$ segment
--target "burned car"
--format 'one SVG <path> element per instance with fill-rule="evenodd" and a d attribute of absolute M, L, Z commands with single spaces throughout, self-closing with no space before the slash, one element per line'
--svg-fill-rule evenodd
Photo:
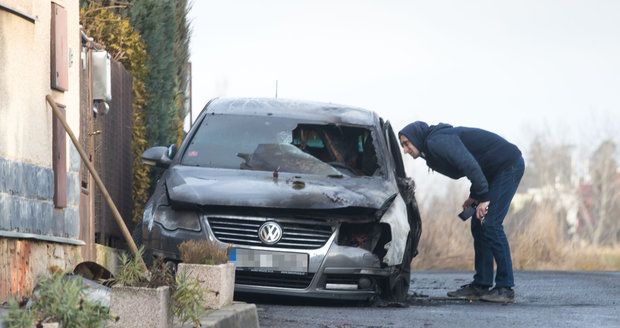
<path fill-rule="evenodd" d="M 421 226 L 412 180 L 406 177 L 398 142 L 389 124 L 372 111 L 333 104 L 275 99 L 214 99 L 207 104 L 177 151 L 174 146 L 149 148 L 142 156 L 145 163 L 165 168 L 145 209 L 140 232 L 148 264 L 155 257 L 174 263 L 180 262 L 177 245 L 189 239 L 206 239 L 230 247 L 229 258 L 236 263 L 235 292 L 355 300 L 389 299 L 403 300 L 409 288 L 411 259 L 416 255 Z"/>

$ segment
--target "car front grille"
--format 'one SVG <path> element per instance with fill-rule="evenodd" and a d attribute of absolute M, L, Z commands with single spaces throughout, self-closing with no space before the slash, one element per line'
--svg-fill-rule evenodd
<path fill-rule="evenodd" d="M 273 273 L 257 272 L 237 270 L 235 273 L 235 284 L 246 285 L 260 286 L 279 287 L 303 289 L 309 287 L 314 275 L 313 273 L 307 273 L 300 275 L 291 274 Z"/>
<path fill-rule="evenodd" d="M 267 246 L 261 242 L 258 235 L 258 230 L 262 224 L 268 221 L 275 221 L 281 226 L 283 231 L 281 239 L 276 244 L 268 246 L 276 248 L 311 249 L 316 249 L 322 247 L 329 239 L 333 232 L 333 226 L 324 220 L 314 219 L 287 219 L 279 218 L 275 219 L 255 217 L 237 216 L 222 216 L 207 216 L 208 223 L 216 238 L 220 241 L 226 243 L 232 243 L 237 245 L 260 246 Z"/>

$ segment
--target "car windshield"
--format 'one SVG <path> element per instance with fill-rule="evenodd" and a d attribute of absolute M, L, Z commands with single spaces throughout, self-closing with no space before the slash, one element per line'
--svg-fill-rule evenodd
<path fill-rule="evenodd" d="M 332 124 L 324 125 L 289 118 L 262 116 L 220 115 L 206 116 L 183 154 L 181 165 L 221 168 L 312 174 L 331 176 L 373 176 L 379 167 L 371 131 L 363 127 L 337 126 Z"/>

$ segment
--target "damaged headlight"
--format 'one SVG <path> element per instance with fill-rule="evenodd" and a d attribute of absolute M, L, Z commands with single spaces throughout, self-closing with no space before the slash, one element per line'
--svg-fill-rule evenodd
<path fill-rule="evenodd" d="M 168 206 L 159 206 L 154 215 L 154 221 L 160 223 L 165 229 L 169 230 L 173 230 L 182 229 L 194 231 L 201 231 L 199 219 L 200 217 L 198 213 L 194 211 L 176 211 Z"/>
<path fill-rule="evenodd" d="M 337 244 L 342 246 L 357 247 L 370 251 L 374 251 L 378 242 L 383 236 L 387 235 L 389 236 L 389 226 L 380 224 L 375 222 L 369 223 L 351 223 L 345 222 L 340 225 L 339 233 L 338 237 Z M 385 232 L 385 228 L 388 229 L 387 233 Z"/>

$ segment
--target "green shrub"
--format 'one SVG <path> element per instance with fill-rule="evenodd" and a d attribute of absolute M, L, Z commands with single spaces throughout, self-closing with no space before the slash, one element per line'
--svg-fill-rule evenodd
<path fill-rule="evenodd" d="M 32 311 L 27 309 L 20 309 L 18 302 L 14 299 L 11 298 L 9 301 L 9 311 L 7 317 L 5 318 L 6 322 L 7 328 L 32 328 L 35 319 L 34 315 Z"/>
<path fill-rule="evenodd" d="M 39 292 L 33 298 L 33 310 L 39 313 L 43 321 L 58 321 L 63 328 L 70 328 L 103 327 L 106 321 L 110 319 L 109 309 L 98 304 L 87 301 L 84 297 L 84 293 L 86 288 L 79 279 L 67 279 L 62 273 L 55 273 L 51 277 L 45 278 L 40 282 Z"/>
<path fill-rule="evenodd" d="M 181 323 L 182 326 L 187 322 L 192 322 L 196 327 L 200 327 L 200 318 L 205 311 L 203 304 L 205 301 L 203 293 L 199 286 L 198 281 L 189 278 L 189 277 L 186 271 L 181 274 L 177 274 L 176 279 L 176 287 L 173 294 L 174 305 L 173 308 L 173 312 L 175 316 Z"/>
<path fill-rule="evenodd" d="M 228 259 L 228 247 L 222 248 L 215 243 L 208 240 L 190 240 L 182 243 L 178 246 L 182 262 L 186 263 L 215 265 L 227 263 Z"/>
<path fill-rule="evenodd" d="M 95 303 L 90 302 L 84 298 L 86 288 L 79 279 L 74 279 L 65 276 L 61 273 L 55 273 L 51 276 L 41 279 L 33 295 L 31 309 L 20 309 L 15 299 L 9 302 L 9 311 L 6 321 L 8 328 L 32 328 L 34 323 L 49 322 L 58 322 L 64 328 L 89 328 L 104 327 L 105 323 L 111 319 L 108 308 Z"/>
<path fill-rule="evenodd" d="M 124 252 L 119 255 L 119 259 L 120 265 L 119 270 L 116 276 L 112 281 L 113 284 L 117 284 L 125 286 L 138 287 L 147 287 L 149 284 L 149 273 L 144 271 L 141 260 L 144 250 L 141 246 L 137 254 L 132 257 L 129 256 Z"/>

